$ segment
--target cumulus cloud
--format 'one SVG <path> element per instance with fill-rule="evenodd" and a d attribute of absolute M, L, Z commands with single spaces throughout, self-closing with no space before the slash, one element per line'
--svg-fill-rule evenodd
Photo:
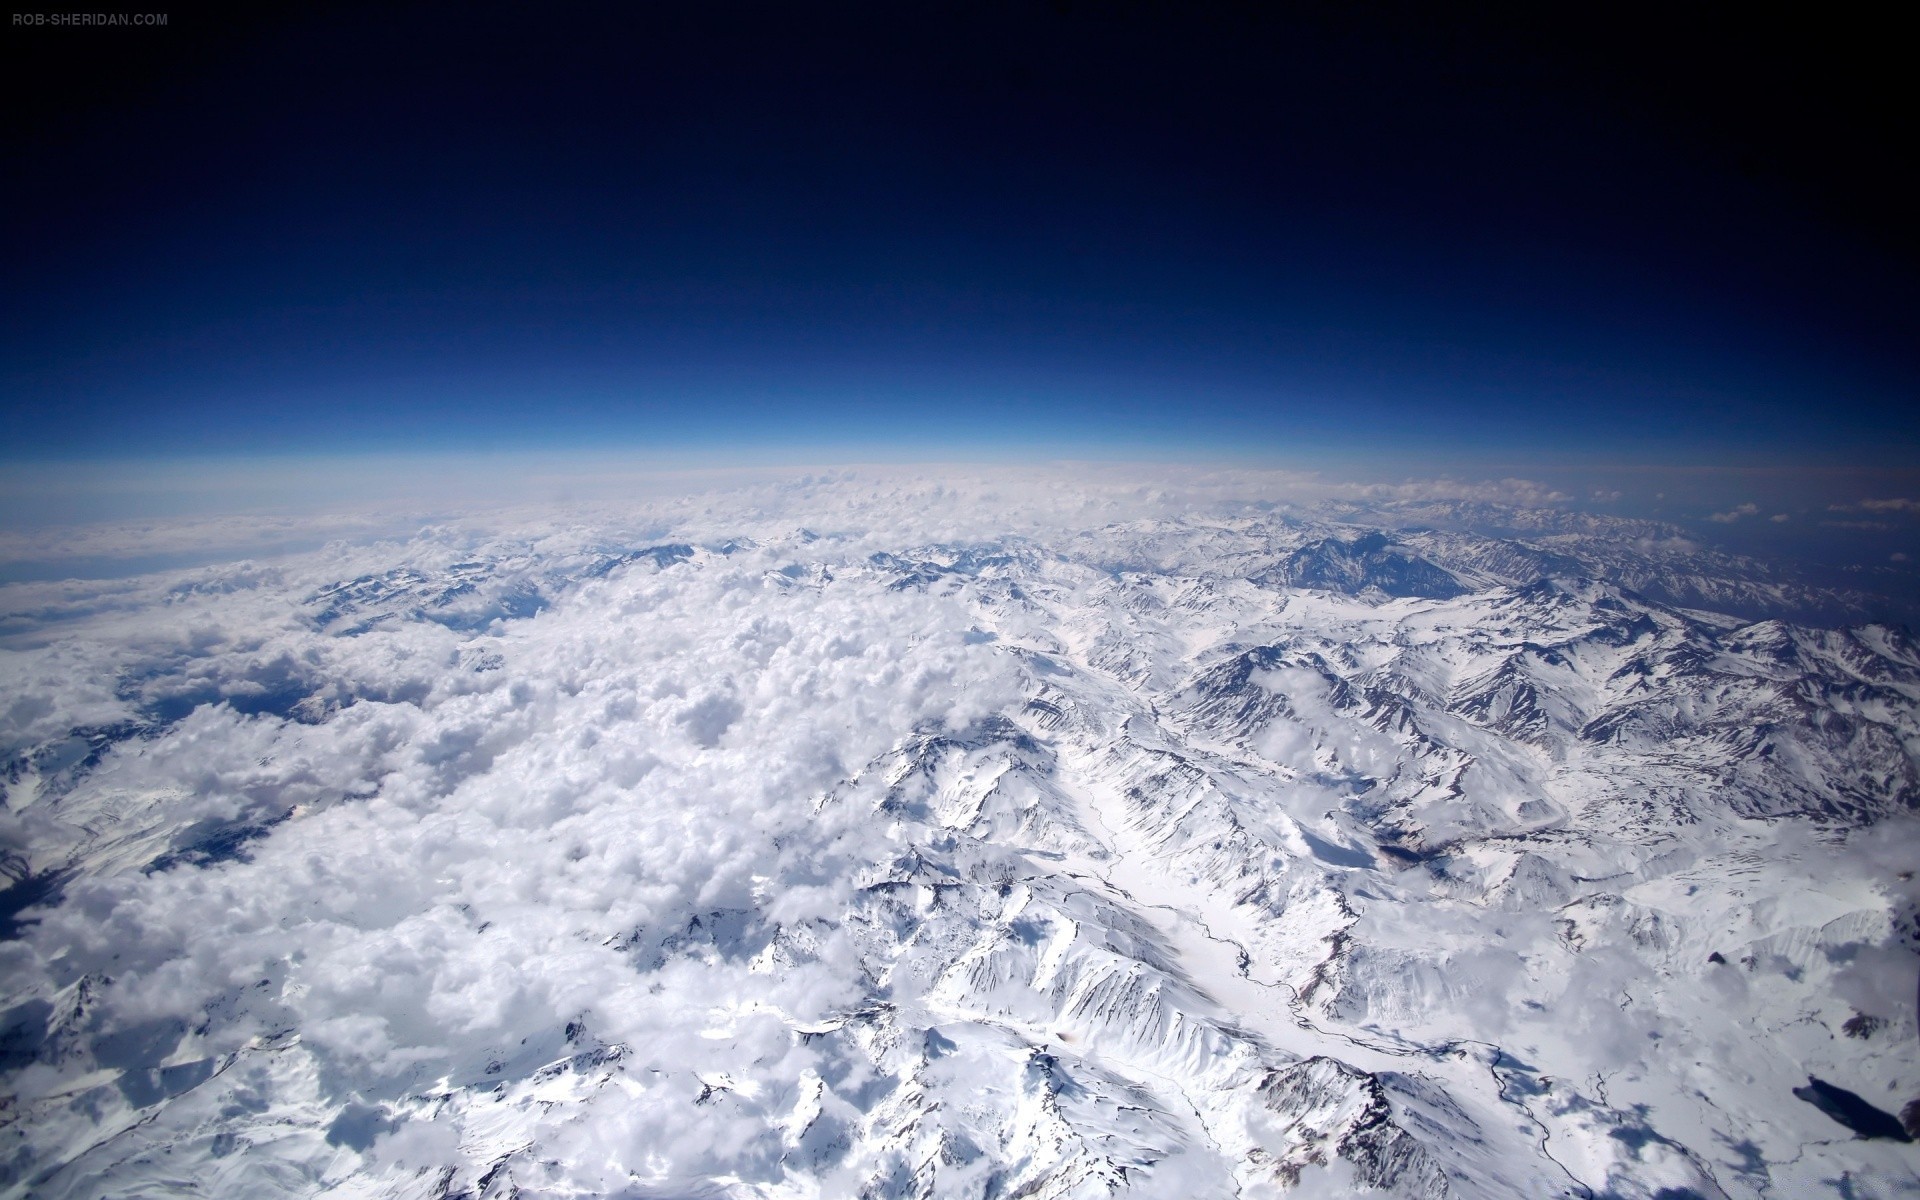
<path fill-rule="evenodd" d="M 965 637 L 972 618 L 954 604 L 869 583 L 823 590 L 784 577 L 785 550 L 740 550 L 678 573 L 646 563 L 587 584 L 572 601 L 487 633 L 411 617 L 421 593 L 400 596 L 398 619 L 379 619 L 380 593 L 365 588 L 362 632 L 316 627 L 312 595 L 344 569 L 366 575 L 392 552 L 335 552 L 298 564 L 270 598 L 255 590 L 160 592 L 138 623 L 95 617 L 93 637 L 121 635 L 119 662 L 86 661 L 84 641 L 9 652 L 6 738 L 18 749 L 82 725 L 166 721 L 176 695 L 199 704 L 149 738 L 121 742 L 62 796 L 59 812 L 28 841 L 35 870 L 57 868 L 89 842 L 84 820 L 108 820 L 123 847 L 73 882 L 20 948 L 31 956 L 60 953 L 57 973 L 30 957 L 8 979 L 58 1009 L 60 981 L 113 979 L 97 1035 L 132 1046 L 122 1066 L 161 1078 L 174 1060 L 221 1062 L 296 1028 L 312 1073 L 276 1084 L 282 1095 L 346 1112 L 328 1127 L 328 1140 L 408 1169 L 445 1160 L 453 1143 L 394 1106 L 433 1079 L 514 1079 L 569 1052 L 562 1032 L 633 1048 L 635 1086 L 672 1090 L 721 1076 L 777 1114 L 798 1074 L 829 1069 L 817 1053 L 790 1046 L 789 1022 L 819 1022 L 859 1001 L 858 972 L 831 965 L 847 953 L 824 928 L 808 964 L 760 974 L 747 959 L 754 923 L 711 942 L 708 961 L 634 970 L 714 916 L 757 912 L 771 880 L 832 881 L 807 904 L 786 896 L 787 920 L 805 926 L 842 909 L 850 882 L 891 853 L 885 831 L 811 804 L 911 729 L 960 726 L 1020 701 L 1005 655 Z M 709 1178 L 782 1151 L 774 1121 L 741 1113 L 736 1139 L 689 1101 L 642 1107 L 606 1136 L 659 1162 L 661 1178 Z M 247 705 L 261 663 L 282 665 L 271 704 Z M 65 751 L 35 756 L 29 781 L 57 776 Z M 405 553 L 419 563 L 441 556 L 432 533 Z"/>
<path fill-rule="evenodd" d="M 1747 517 L 1755 515 L 1760 511 L 1758 505 L 1752 502 L 1745 502 L 1725 511 L 1710 514 L 1708 520 L 1720 523 L 1732 523 Z"/>

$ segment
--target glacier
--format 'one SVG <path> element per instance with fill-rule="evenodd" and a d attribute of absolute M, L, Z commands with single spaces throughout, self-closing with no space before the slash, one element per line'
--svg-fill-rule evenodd
<path fill-rule="evenodd" d="M 1372 495 L 1283 503 L 1198 482 L 841 471 L 644 502 L 458 512 L 293 553 L 104 579 L 1 587 L 0 1193 L 8 1196 L 809 1197 L 1919 1197 L 1920 650 L 1902 627 L 1857 623 L 1861 599 L 1695 543 L 1677 529 L 1523 497 Z"/>

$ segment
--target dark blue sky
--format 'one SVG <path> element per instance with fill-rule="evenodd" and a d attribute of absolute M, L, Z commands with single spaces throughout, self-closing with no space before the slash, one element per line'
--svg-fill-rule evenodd
<path fill-rule="evenodd" d="M 10 30 L 1 386 L 12 459 L 628 445 L 763 454 L 784 446 L 975 457 L 1020 451 L 1272 458 L 1376 454 L 1459 463 L 1911 465 L 1918 439 L 1913 140 L 1888 30 L 1726 23 L 1686 8 L 1546 20 L 1519 7 L 1440 16 L 1401 6 L 1094 4 L 505 6 L 303 5 L 238 15 L 174 7 L 166 30 Z"/>

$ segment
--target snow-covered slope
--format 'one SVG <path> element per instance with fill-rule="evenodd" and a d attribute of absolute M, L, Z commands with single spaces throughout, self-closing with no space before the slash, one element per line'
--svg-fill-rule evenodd
<path fill-rule="evenodd" d="M 872 1196 L 1888 1197 L 1920 1194 L 1915 1124 L 1920 652 L 1897 628 L 1822 629 L 1709 611 L 1791 601 L 1785 586 L 1623 528 L 1454 506 L 1447 527 L 1392 508 L 1281 516 L 1256 507 L 1035 519 L 1011 496 L 829 482 L 641 517 L 437 524 L 413 539 L 108 583 L 5 588 L 0 730 L 7 754 L 0 904 L 0 1183 L 7 1195 Z"/>

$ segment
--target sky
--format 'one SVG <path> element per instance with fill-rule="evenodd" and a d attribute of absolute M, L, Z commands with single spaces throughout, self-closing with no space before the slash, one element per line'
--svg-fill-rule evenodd
<path fill-rule="evenodd" d="M 1904 466 L 1916 447 L 1911 132 L 1885 30 L 1615 14 L 1549 19 L 1495 7 L 1441 17 L 1398 6 L 1049 4 L 575 6 L 553 13 L 482 3 L 460 8 L 303 4 L 243 14 L 173 7 L 166 28 L 10 28 L 3 362 L 11 460 L 593 448 L 756 454 L 1419 457 L 1445 463 Z"/>

